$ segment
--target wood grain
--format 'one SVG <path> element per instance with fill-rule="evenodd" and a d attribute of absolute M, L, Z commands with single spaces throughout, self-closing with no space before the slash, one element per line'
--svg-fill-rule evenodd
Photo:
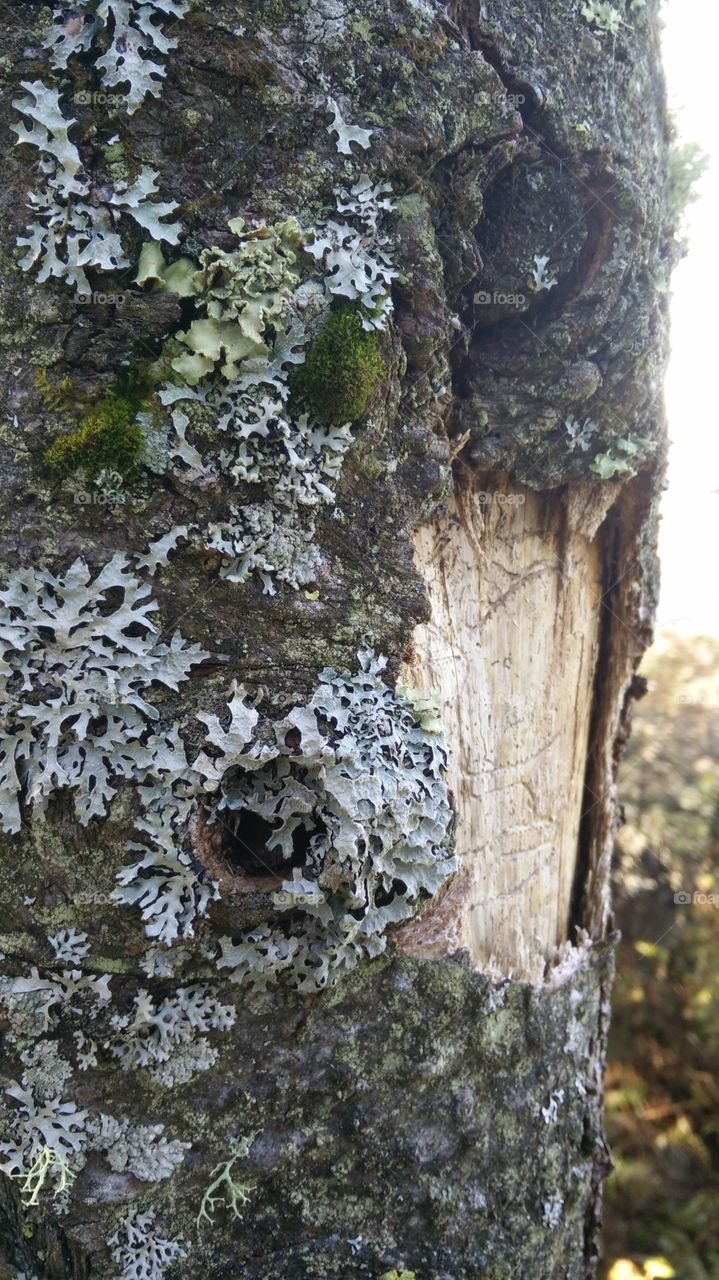
<path fill-rule="evenodd" d="M 542 495 L 493 477 L 458 493 L 447 515 L 423 526 L 416 536 L 416 557 L 431 602 L 432 620 L 415 631 L 414 658 L 405 671 L 408 682 L 439 694 L 451 749 L 450 782 L 457 814 L 456 845 L 464 873 L 437 906 L 453 943 L 465 947 L 480 967 L 541 981 L 546 961 L 567 938 L 578 843 L 599 628 L 601 589 L 597 540 L 578 529 L 557 494 Z M 407 940 L 408 949 L 422 951 L 422 935 L 432 935 L 431 951 L 437 952 L 437 923 L 434 909 Z"/>

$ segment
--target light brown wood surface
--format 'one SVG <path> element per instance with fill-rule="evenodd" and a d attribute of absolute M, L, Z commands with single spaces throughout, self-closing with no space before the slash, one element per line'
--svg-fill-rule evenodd
<path fill-rule="evenodd" d="M 568 937 L 571 900 L 576 866 L 601 612 L 601 587 L 597 527 L 605 509 L 570 510 L 557 494 L 541 495 L 508 481 L 500 490 L 494 477 L 492 490 L 481 482 L 458 493 L 446 516 L 423 526 L 416 537 L 416 559 L 426 583 L 433 618 L 415 632 L 414 655 L 405 672 L 407 682 L 438 694 L 451 750 L 450 780 L 457 816 L 456 845 L 462 871 L 444 899 L 406 936 L 404 945 L 418 954 L 464 946 L 481 968 L 541 981 L 545 966 Z"/>

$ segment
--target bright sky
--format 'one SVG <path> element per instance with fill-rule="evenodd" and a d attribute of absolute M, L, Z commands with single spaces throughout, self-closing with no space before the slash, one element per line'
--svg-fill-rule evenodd
<path fill-rule="evenodd" d="M 662 588 L 658 625 L 688 632 L 719 633 L 719 389 L 719 351 L 715 307 L 719 292 L 719 147 L 716 128 L 716 51 L 719 46 L 719 0 L 665 0 L 663 11 L 665 24 L 664 51 L 669 97 L 682 141 L 695 141 L 710 158 L 710 167 L 699 185 L 700 197 L 687 214 L 688 256 L 678 265 L 672 280 L 672 354 L 666 387 L 671 446 L 668 491 L 664 496 L 660 549 L 662 561 Z"/>

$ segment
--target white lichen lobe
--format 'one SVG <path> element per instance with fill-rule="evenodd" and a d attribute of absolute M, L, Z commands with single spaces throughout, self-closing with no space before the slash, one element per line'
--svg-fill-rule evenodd
<path fill-rule="evenodd" d="M 146 745 L 147 730 L 159 714 L 146 695 L 154 682 L 176 691 L 192 666 L 206 656 L 198 645 L 187 645 L 177 632 L 168 643 L 158 640 L 150 587 L 136 576 L 127 557 L 118 553 L 95 576 L 80 558 L 61 577 L 39 568 L 16 571 L 0 592 L 0 711 L 4 720 L 0 738 L 0 814 L 4 830 L 15 833 L 20 827 L 20 795 L 37 815 L 44 814 L 50 796 L 63 787 L 73 792 L 77 816 L 84 826 L 93 816 L 103 816 L 114 793 L 113 778 L 140 778 L 152 763 L 153 753 Z"/>
<path fill-rule="evenodd" d="M 357 676 L 342 676 L 331 670 L 323 671 L 319 687 L 306 705 L 296 707 L 275 726 L 276 747 L 257 767 L 228 768 L 221 785 L 222 805 L 231 811 L 252 813 L 274 828 L 266 846 L 291 860 L 298 840 L 307 850 L 302 868 L 295 866 L 275 896 L 276 905 L 291 913 L 286 928 L 263 926 L 238 939 L 222 938 L 219 966 L 230 969 L 232 980 L 265 985 L 281 973 L 302 991 L 312 991 L 335 981 L 364 957 L 377 955 L 386 948 L 389 928 L 415 915 L 423 900 L 436 892 L 456 867 L 445 845 L 451 815 L 445 781 L 446 747 L 442 735 L 422 727 L 419 713 L 383 681 L 384 660 L 363 651 Z"/>
<path fill-rule="evenodd" d="M 121 1268 L 115 1280 L 161 1280 L 169 1266 L 187 1256 L 188 1248 L 184 1242 L 172 1240 L 160 1236 L 155 1227 L 155 1214 L 151 1211 L 146 1212 L 130 1211 L 120 1221 L 117 1229 L 108 1241 L 112 1259 Z"/>
<path fill-rule="evenodd" d="M 52 62 L 55 69 L 65 70 L 72 55 L 90 52 L 98 38 L 109 35 L 104 53 L 96 61 L 106 87 L 128 85 L 127 91 L 119 96 L 130 114 L 134 113 L 148 95 L 159 96 L 166 73 L 164 57 L 177 46 L 177 41 L 164 34 L 162 18 L 182 18 L 188 10 L 188 0 L 77 0 L 71 12 L 64 6 L 56 11 L 46 45 L 52 52 Z"/>

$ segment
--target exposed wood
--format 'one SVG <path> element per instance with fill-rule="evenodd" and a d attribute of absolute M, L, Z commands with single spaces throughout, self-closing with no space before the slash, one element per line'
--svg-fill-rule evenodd
<path fill-rule="evenodd" d="M 416 556 L 431 601 L 432 621 L 417 629 L 408 680 L 439 695 L 451 745 L 451 784 L 457 812 L 456 849 L 467 874 L 449 893 L 453 942 L 467 948 L 479 967 L 539 980 L 556 947 L 568 939 L 594 675 L 597 662 L 602 585 L 600 565 L 601 532 L 590 536 L 568 520 L 566 500 L 553 494 L 539 495 L 514 483 L 482 478 L 459 491 L 447 516 L 425 524 L 416 537 Z M 414 945 L 421 944 L 424 919 L 414 930 Z"/>

